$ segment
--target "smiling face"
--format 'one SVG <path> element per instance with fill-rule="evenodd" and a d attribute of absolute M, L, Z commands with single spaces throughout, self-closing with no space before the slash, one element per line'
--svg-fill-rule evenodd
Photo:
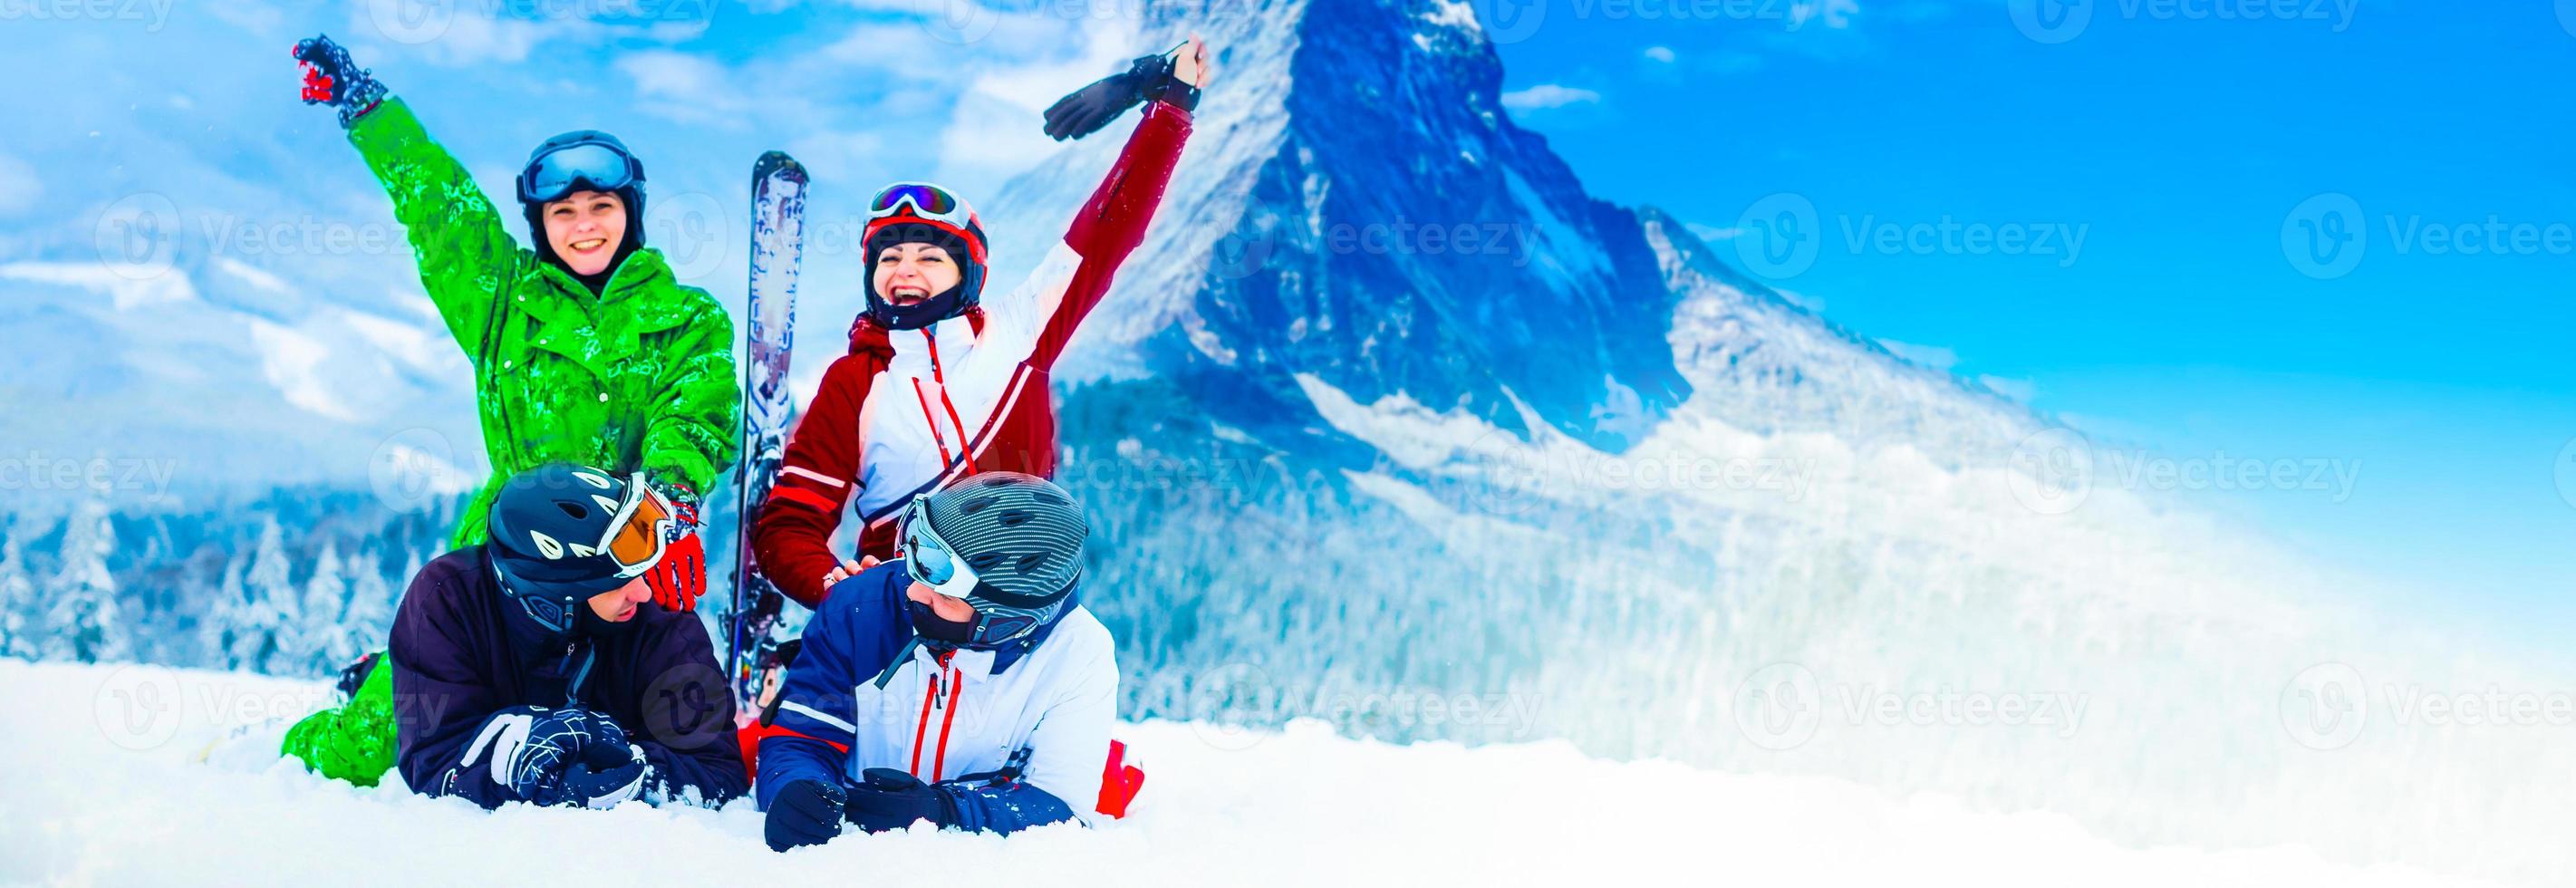
<path fill-rule="evenodd" d="M 923 243 L 906 243 L 889 246 L 879 254 L 872 285 L 878 296 L 889 304 L 900 306 L 916 304 L 956 286 L 962 280 L 962 272 L 947 250 L 939 246 Z"/>
<path fill-rule="evenodd" d="M 580 275 L 595 275 L 609 269 L 627 229 L 627 211 L 622 199 L 611 192 L 580 191 L 543 205 L 541 214 L 548 243 L 569 269 Z"/>

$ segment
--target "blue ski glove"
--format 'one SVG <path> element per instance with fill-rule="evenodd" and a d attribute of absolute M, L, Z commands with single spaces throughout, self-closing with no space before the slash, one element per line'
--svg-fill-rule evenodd
<path fill-rule="evenodd" d="M 837 837 L 841 830 L 845 797 L 840 789 L 813 780 L 804 780 L 790 784 L 779 791 L 767 810 L 764 832 L 767 843 L 774 851 L 783 852 L 795 847 L 821 844 Z"/>
<path fill-rule="evenodd" d="M 846 798 L 846 816 L 849 821 L 872 833 L 906 828 L 916 821 L 927 819 L 937 826 L 952 826 L 957 822 L 956 804 L 945 792 L 900 769 L 868 768 L 863 775 L 865 783 L 850 790 Z"/>
<path fill-rule="evenodd" d="M 303 66 L 302 100 L 308 104 L 327 104 L 337 108 L 339 121 L 345 130 L 359 116 L 374 108 L 387 94 L 386 88 L 371 77 L 369 70 L 358 68 L 351 60 L 348 52 L 324 34 L 297 43 L 293 55 Z"/>

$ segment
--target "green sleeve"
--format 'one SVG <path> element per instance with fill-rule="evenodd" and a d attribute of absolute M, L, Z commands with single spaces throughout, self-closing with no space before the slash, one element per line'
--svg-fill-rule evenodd
<path fill-rule="evenodd" d="M 433 140 L 401 99 L 389 98 L 353 123 L 347 134 L 393 202 L 397 220 L 405 227 L 427 292 L 467 356 L 481 366 L 486 328 L 505 288 L 537 260 L 511 238 L 504 221 L 461 163 Z"/>
<path fill-rule="evenodd" d="M 310 771 L 361 786 L 375 786 L 393 766 L 397 747 L 396 726 L 393 714 L 389 657 L 379 656 L 373 669 L 346 705 L 312 714 L 290 728 L 283 742 L 282 754 L 302 760 Z"/>
<path fill-rule="evenodd" d="M 700 308 L 671 347 L 670 359 L 656 389 L 663 394 L 656 400 L 647 419 L 640 468 L 665 484 L 676 483 L 686 486 L 694 497 L 703 498 L 712 490 L 718 473 L 732 464 L 739 446 L 740 384 L 733 355 L 731 318 L 709 296 L 692 291 Z"/>

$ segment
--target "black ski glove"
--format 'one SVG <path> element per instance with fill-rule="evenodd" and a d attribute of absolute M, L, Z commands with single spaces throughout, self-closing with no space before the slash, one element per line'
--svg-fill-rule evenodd
<path fill-rule="evenodd" d="M 1160 98 L 1186 111 L 1195 109 L 1200 90 L 1173 77 L 1175 61 L 1169 54 L 1136 58 L 1127 71 L 1104 78 L 1060 99 L 1046 110 L 1044 132 L 1054 140 L 1078 139 L 1097 131 L 1130 108 L 1149 99 Z"/>
<path fill-rule="evenodd" d="M 566 768 L 560 778 L 544 787 L 528 800 L 542 806 L 568 805 L 604 809 L 643 795 L 653 773 L 641 748 L 630 744 L 622 747 L 592 741 L 583 747 L 576 760 Z"/>
<path fill-rule="evenodd" d="M 865 770 L 863 785 L 853 788 L 846 796 L 846 815 L 849 821 L 872 833 L 906 828 L 916 821 L 926 819 L 938 826 L 955 825 L 957 817 L 954 801 L 943 791 L 902 770 L 880 767 Z"/>
<path fill-rule="evenodd" d="M 840 833 L 845 797 L 841 790 L 816 781 L 806 780 L 789 784 L 774 797 L 767 810 L 764 832 L 767 843 L 774 851 L 783 852 L 796 847 L 821 844 L 834 838 Z"/>
<path fill-rule="evenodd" d="M 293 55 L 303 66 L 302 100 L 308 104 L 325 104 L 337 107 L 340 124 L 346 129 L 359 116 L 374 108 L 387 94 L 386 88 L 370 76 L 370 71 L 355 66 L 346 50 L 324 34 L 297 43 Z"/>

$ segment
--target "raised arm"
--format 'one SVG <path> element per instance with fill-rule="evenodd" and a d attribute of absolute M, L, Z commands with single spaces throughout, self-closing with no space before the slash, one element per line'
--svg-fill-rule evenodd
<path fill-rule="evenodd" d="M 1194 39 L 1179 50 L 1178 57 L 1150 56 L 1137 60 L 1127 73 L 1113 76 L 1072 95 L 1049 110 L 1049 134 L 1060 138 L 1081 136 L 1140 99 L 1146 102 L 1145 112 L 1111 169 L 1073 220 L 1063 242 L 1025 283 L 996 305 L 1000 310 L 1027 312 L 1038 337 L 1030 361 L 1039 368 L 1050 368 L 1082 321 L 1108 291 L 1119 266 L 1141 244 L 1192 129 L 1191 116 L 1205 79 L 1204 48 Z"/>
<path fill-rule="evenodd" d="M 426 290 L 467 357 L 482 366 L 487 328 L 504 287 L 537 259 L 512 239 L 504 221 L 461 163 L 430 138 L 406 105 L 351 62 L 346 51 L 323 36 L 299 43 L 295 57 L 306 65 L 304 101 L 335 106 L 349 138 L 393 201 L 397 220 L 405 227 Z"/>

